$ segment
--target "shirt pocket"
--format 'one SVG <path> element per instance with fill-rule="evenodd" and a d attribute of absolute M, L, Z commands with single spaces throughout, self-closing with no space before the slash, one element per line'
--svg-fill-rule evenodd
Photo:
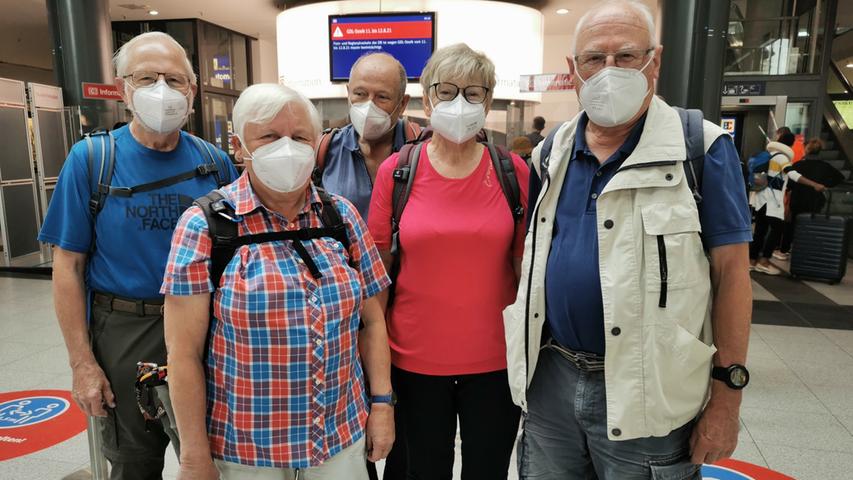
<path fill-rule="evenodd" d="M 689 288 L 701 280 L 701 263 L 705 255 L 700 235 L 701 226 L 695 205 L 669 204 L 662 203 L 643 206 L 641 212 L 644 232 L 643 245 L 647 290 L 653 292 L 659 292 L 658 306 L 666 309 L 668 292 L 675 290 Z"/>

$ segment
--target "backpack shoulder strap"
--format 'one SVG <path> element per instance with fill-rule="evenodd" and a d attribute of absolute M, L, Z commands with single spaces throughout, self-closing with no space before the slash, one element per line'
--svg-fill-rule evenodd
<path fill-rule="evenodd" d="M 399 228 L 404 208 L 410 195 L 418 164 L 421 151 L 423 147 L 423 143 L 407 144 L 400 150 L 396 167 L 393 173 L 392 210 L 392 235 L 391 254 L 396 257 L 399 252 Z"/>
<path fill-rule="evenodd" d="M 191 134 L 189 136 L 197 149 L 203 157 L 207 158 L 206 165 L 211 166 L 206 170 L 215 176 L 218 188 L 223 187 L 235 179 L 230 178 L 230 173 L 228 173 L 227 164 L 223 163 L 227 160 L 222 159 L 217 150 L 217 148 L 205 140 Z"/>
<path fill-rule="evenodd" d="M 503 147 L 489 143 L 484 144 L 488 150 L 503 192 L 511 211 L 514 221 L 518 223 L 522 221 L 524 217 L 524 210 L 521 201 L 521 195 L 518 180 L 510 152 Z"/>
<path fill-rule="evenodd" d="M 85 136 L 85 140 L 87 144 L 89 178 L 93 186 L 89 202 L 89 209 L 93 219 L 93 224 L 102 209 L 109 193 L 114 169 L 115 159 L 115 139 L 111 132 L 101 132 Z M 96 156 L 93 137 L 97 138 L 100 145 L 99 166 L 96 177 L 95 170 Z"/>
<path fill-rule="evenodd" d="M 321 136 L 315 155 L 315 167 L 311 177 L 316 187 L 317 186 L 321 186 L 323 174 L 327 157 L 330 144 L 332 140 L 339 130 L 338 128 L 331 128 L 324 131 Z"/>
<path fill-rule="evenodd" d="M 210 278 L 214 288 L 218 288 L 221 277 L 227 265 L 233 257 L 238 247 L 237 241 L 238 235 L 238 229 L 234 210 L 226 201 L 225 197 L 219 191 L 215 190 L 195 200 L 194 205 L 200 207 L 205 216 L 212 244 L 211 255 Z"/>
<path fill-rule="evenodd" d="M 404 139 L 406 143 L 411 142 L 419 138 L 421 133 L 422 129 L 420 125 L 407 119 L 403 121 L 404 129 Z"/>
<path fill-rule="evenodd" d="M 321 188 L 316 188 L 322 203 L 321 219 L 323 226 L 332 231 L 332 237 L 342 243 L 347 251 L 349 251 L 350 243 L 347 233 L 345 223 L 337 208 L 333 199 L 330 194 Z"/>
<path fill-rule="evenodd" d="M 561 125 L 553 129 L 544 139 L 541 144 L 539 159 L 539 178 L 542 179 L 548 174 L 548 170 L 551 153 L 556 134 L 560 129 Z"/>
<path fill-rule="evenodd" d="M 702 201 L 702 194 L 701 196 L 705 154 L 704 141 L 704 116 L 701 110 L 691 109 L 687 110 L 673 106 L 680 116 L 684 135 L 687 154 L 687 158 L 684 160 L 683 165 L 688 185 L 698 206 Z"/>

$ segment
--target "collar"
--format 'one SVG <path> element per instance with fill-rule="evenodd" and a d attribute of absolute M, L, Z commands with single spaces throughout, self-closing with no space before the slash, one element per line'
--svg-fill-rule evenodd
<path fill-rule="evenodd" d="M 351 152 L 360 152 L 359 142 L 359 136 L 357 132 L 351 124 L 348 124 L 339 131 L 342 139 L 342 146 Z M 405 143 L 405 133 L 403 123 L 403 119 L 398 119 L 398 120 L 394 128 L 393 143 L 393 151 L 399 151 Z"/>
<path fill-rule="evenodd" d="M 625 159 L 635 150 L 640 140 L 646 120 L 646 113 L 638 121 L 629 133 L 622 145 L 618 149 L 616 153 L 620 154 L 617 158 L 614 153 L 605 163 L 610 163 L 615 158 Z M 572 158 L 577 158 L 578 153 L 582 153 L 593 158 L 594 154 L 590 151 L 585 138 L 585 131 L 589 121 L 587 114 L 583 112 L 578 120 L 573 149 Z"/>
<path fill-rule="evenodd" d="M 254 191 L 248 173 L 247 169 L 233 185 L 233 193 L 230 198 L 234 208 L 235 214 L 241 216 L 249 214 L 259 209 L 269 210 L 262 202 Z M 301 213 L 306 212 L 310 206 L 319 204 L 322 209 L 322 201 L 313 183 L 309 183 L 309 188 L 306 194 L 309 199 Z"/>

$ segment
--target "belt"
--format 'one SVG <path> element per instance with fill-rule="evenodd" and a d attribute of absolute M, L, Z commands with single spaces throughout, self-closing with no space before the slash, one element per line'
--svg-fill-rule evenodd
<path fill-rule="evenodd" d="M 136 314 L 140 316 L 163 315 L 163 300 L 138 300 L 121 298 L 111 294 L 105 293 L 95 292 L 93 302 L 96 305 L 106 306 L 112 311 L 116 311 Z"/>
<path fill-rule="evenodd" d="M 545 348 L 550 348 L 554 350 L 577 367 L 579 370 L 587 372 L 596 372 L 604 370 L 604 356 L 597 354 L 585 352 L 575 351 L 562 346 L 552 339 L 550 339 L 545 343 Z"/>

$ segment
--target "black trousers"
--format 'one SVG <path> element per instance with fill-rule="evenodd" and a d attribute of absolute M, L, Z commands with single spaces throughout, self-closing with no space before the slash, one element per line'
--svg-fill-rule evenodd
<path fill-rule="evenodd" d="M 782 219 L 771 217 L 766 215 L 766 206 L 764 206 L 755 212 L 755 226 L 753 240 L 750 244 L 750 259 L 755 260 L 759 258 L 771 258 L 773 252 L 779 245 L 783 231 L 784 223 Z"/>
<path fill-rule="evenodd" d="M 471 375 L 443 376 L 422 375 L 392 367 L 392 379 L 399 399 L 408 449 L 408 480 L 452 480 L 454 453 L 458 417 L 462 442 L 462 480 L 499 480 L 507 478 L 511 454 L 518 431 L 520 409 L 512 403 L 506 370 Z"/>

